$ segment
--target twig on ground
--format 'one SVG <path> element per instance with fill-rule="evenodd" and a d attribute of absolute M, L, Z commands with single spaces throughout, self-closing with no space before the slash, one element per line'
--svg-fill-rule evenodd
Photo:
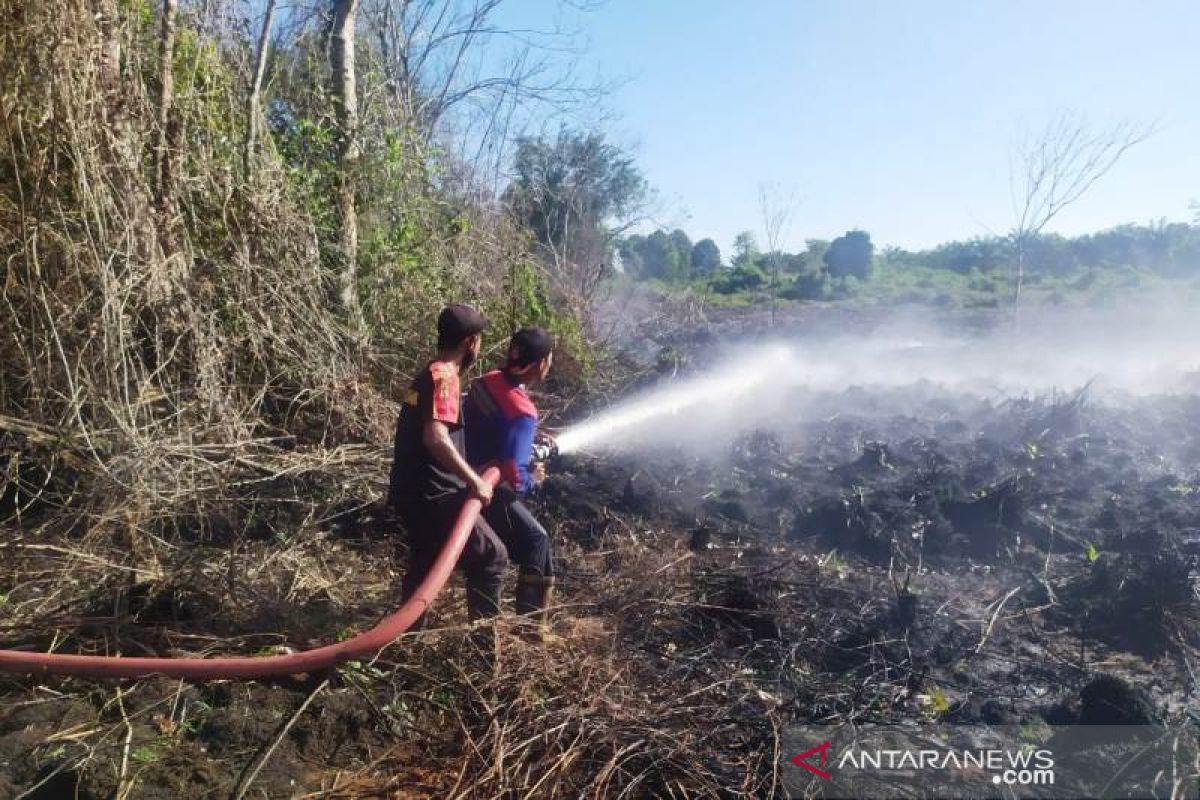
<path fill-rule="evenodd" d="M 997 605 L 989 621 L 984 629 L 980 640 L 974 649 L 974 652 L 977 656 L 982 650 L 991 634 L 993 628 L 1001 612 L 1007 603 L 1023 586 L 1019 585 L 1009 591 Z"/>
<path fill-rule="evenodd" d="M 327 677 L 317 684 L 292 715 L 288 718 L 270 744 L 261 755 L 248 764 L 246 768 L 231 794 L 231 800 L 241 800 L 249 788 L 278 746 L 315 698 L 328 686 L 330 679 Z"/>

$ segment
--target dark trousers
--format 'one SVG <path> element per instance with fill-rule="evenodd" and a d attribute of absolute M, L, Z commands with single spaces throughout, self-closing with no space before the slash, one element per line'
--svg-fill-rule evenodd
<path fill-rule="evenodd" d="M 522 574 L 532 574 L 550 578 L 554 574 L 551 543 L 547 532 L 516 494 L 508 488 L 497 488 L 492 502 L 483 512 L 483 517 L 504 545 L 512 561 L 518 565 Z"/>
<path fill-rule="evenodd" d="M 396 509 L 408 533 L 409 561 L 402 585 L 404 600 L 409 599 L 427 575 L 446 542 L 467 496 L 464 491 L 433 500 L 418 501 Z M 473 616 L 490 616 L 498 611 L 500 585 L 508 562 L 508 553 L 504 543 L 481 515 L 474 525 L 457 565 L 465 573 L 468 596 L 468 608 Z"/>

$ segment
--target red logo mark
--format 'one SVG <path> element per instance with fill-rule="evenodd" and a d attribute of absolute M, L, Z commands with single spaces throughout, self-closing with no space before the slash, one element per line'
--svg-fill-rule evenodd
<path fill-rule="evenodd" d="M 825 780 L 831 780 L 831 774 L 811 764 L 806 759 L 820 752 L 820 763 L 822 767 L 826 764 L 828 751 L 831 746 L 831 742 L 827 741 L 823 743 L 795 756 L 791 759 L 792 763 L 800 767 Z"/>

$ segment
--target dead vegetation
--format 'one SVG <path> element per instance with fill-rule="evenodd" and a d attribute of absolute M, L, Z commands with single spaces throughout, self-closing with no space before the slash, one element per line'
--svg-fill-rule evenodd
<path fill-rule="evenodd" d="M 376 335 L 368 340 L 339 309 L 326 221 L 268 138 L 241 149 L 244 116 L 257 110 L 244 102 L 240 57 L 222 9 L 167 3 L 162 23 L 147 2 L 53 0 L 45 3 L 0 2 L 0 141 L 0 539 L 0 647 L 129 655 L 254 654 L 329 642 L 361 628 L 396 605 L 394 528 L 366 512 L 380 497 L 394 408 L 390 393 L 429 344 L 430 320 L 449 293 L 484 304 L 496 319 L 525 318 L 527 299 L 547 302 L 523 235 L 495 210 L 434 195 L 418 157 L 385 165 L 389 189 L 414 201 L 402 210 L 415 232 L 407 258 L 422 262 L 403 277 L 385 257 L 365 252 L 366 321 Z M 187 786 L 203 797 L 268 784 L 276 795 L 296 774 L 271 784 L 273 763 L 295 768 L 287 746 L 265 758 L 274 715 L 297 710 L 295 687 L 188 687 L 156 680 L 113 686 L 4 677 L 0 730 L 0 796 L 178 796 Z M 310 709 L 351 719 L 354 759 L 380 753 L 359 748 L 358 730 L 379 722 L 349 700 L 360 691 L 338 681 L 313 698 Z M 586 343 L 581 334 L 563 344 L 562 375 L 583 377 Z M 257 753 L 264 767 L 235 787 L 227 779 Z M 292 733 L 323 745 L 327 738 L 297 713 Z M 371 538 L 350 535 L 362 525 L 375 526 Z"/>
<path fill-rule="evenodd" d="M 380 797 L 733 796 L 761 793 L 773 770 L 762 737 L 770 739 L 776 698 L 766 694 L 745 657 L 714 642 L 700 646 L 696 615 L 713 606 L 689 595 L 692 554 L 668 532 L 609 511 L 615 529 L 599 548 L 565 543 L 565 594 L 552 641 L 543 648 L 527 643 L 513 617 L 500 620 L 500 659 L 491 669 L 474 649 L 456 588 L 438 606 L 433 630 L 406 636 L 371 663 L 349 663 L 332 675 L 271 684 L 186 684 L 154 679 L 109 688 L 68 680 L 4 680 L 4 692 L 13 700 L 0 720 L 0 759 L 10 766 L 12 786 L 38 793 L 78 787 L 85 796 L 236 796 L 256 780 L 269 796 Z M 199 573 L 174 572 L 155 600 L 131 598 L 132 604 L 89 619 L 53 617 L 53 628 L 68 635 L 51 644 L 42 639 L 47 626 L 19 596 L 5 638 L 34 631 L 37 646 L 158 652 L 270 652 L 281 646 L 307 646 L 304 635 L 335 637 L 342 628 L 365 623 L 392 601 L 390 540 L 375 538 L 364 520 L 350 537 L 246 544 L 233 551 L 196 553 Z M 35 550 L 12 562 L 10 575 L 65 577 L 73 554 Z"/>

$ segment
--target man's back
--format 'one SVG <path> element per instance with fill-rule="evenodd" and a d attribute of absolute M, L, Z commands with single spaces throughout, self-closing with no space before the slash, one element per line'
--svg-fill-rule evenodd
<path fill-rule="evenodd" d="M 389 504 L 398 509 L 416 502 L 440 498 L 460 490 L 465 486 L 460 479 L 437 465 L 425 444 L 423 435 L 426 422 L 431 419 L 444 423 L 450 430 L 456 447 L 462 452 L 462 422 L 460 406 L 460 385 L 457 367 L 452 363 L 436 360 L 429 363 L 414 379 L 403 400 L 397 424 L 394 443 L 394 457 L 390 475 Z"/>

